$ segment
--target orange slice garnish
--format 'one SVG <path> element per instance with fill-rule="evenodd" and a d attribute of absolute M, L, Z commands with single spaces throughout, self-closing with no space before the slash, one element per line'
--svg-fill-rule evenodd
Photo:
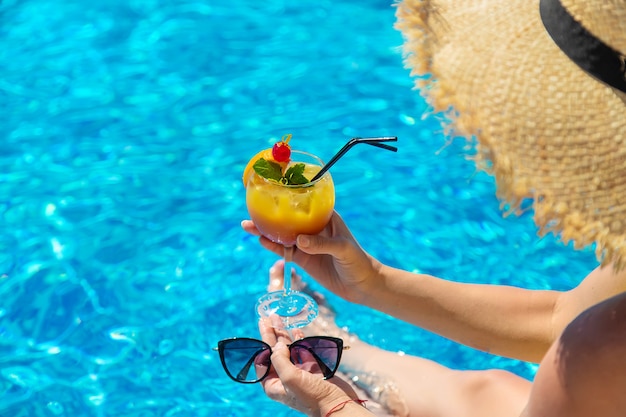
<path fill-rule="evenodd" d="M 258 160 L 262 158 L 268 161 L 272 161 L 278 163 L 284 171 L 289 163 L 289 158 L 291 153 L 291 149 L 289 145 L 289 142 L 292 136 L 290 133 L 282 137 L 281 141 L 277 142 L 274 147 L 263 150 L 250 159 L 243 172 L 242 180 L 245 188 L 246 187 L 249 176 L 254 170 L 253 166 Z M 277 157 L 274 157 L 274 152 L 276 152 Z M 276 158 L 280 159 L 280 162 L 276 161 Z"/>
<path fill-rule="evenodd" d="M 253 157 L 250 159 L 243 172 L 242 180 L 245 188 L 246 187 L 249 176 L 254 170 L 253 167 L 256 161 L 262 158 L 271 161 L 273 160 L 272 153 L 272 148 L 268 148 L 259 152 Z"/>

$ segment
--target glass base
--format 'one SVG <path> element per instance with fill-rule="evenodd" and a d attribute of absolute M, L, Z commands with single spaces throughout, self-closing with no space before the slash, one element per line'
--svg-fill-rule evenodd
<path fill-rule="evenodd" d="M 303 327 L 312 322 L 318 315 L 318 306 L 314 299 L 305 293 L 293 291 L 287 294 L 283 291 L 274 291 L 266 294 L 257 300 L 256 310 L 260 318 L 267 318 L 273 315 L 278 316 L 281 320 L 285 329 L 290 329 Z"/>

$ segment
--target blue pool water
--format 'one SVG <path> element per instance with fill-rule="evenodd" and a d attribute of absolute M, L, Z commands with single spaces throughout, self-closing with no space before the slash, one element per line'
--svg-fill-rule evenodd
<path fill-rule="evenodd" d="M 247 216 L 240 176 L 249 157 L 288 132 L 293 134 L 292 144 L 327 159 L 351 136 L 398 135 L 398 154 L 367 147 L 353 149 L 331 170 L 337 187 L 337 208 L 367 251 L 387 264 L 461 281 L 505 283 L 540 288 L 571 288 L 595 263 L 592 252 L 578 254 L 549 237 L 538 239 L 530 216 L 502 219 L 492 178 L 477 172 L 463 156 L 463 143 L 444 137 L 439 126 L 415 91 L 399 52 L 402 37 L 392 27 L 395 13 L 388 0 L 301 1 L 211 0 L 5 0 L 0 3 L 0 223 L 0 417 L 66 416 L 167 417 L 200 416 L 292 416 L 297 414 L 265 397 L 259 386 L 238 385 L 227 379 L 212 348 L 221 337 L 257 336 L 253 302 L 265 289 L 267 270 L 276 258 L 240 229 L 239 222 Z M 482 354 L 330 295 L 340 322 L 381 347 L 425 356 L 460 369 L 505 368 L 531 379 L 533 366 Z"/>

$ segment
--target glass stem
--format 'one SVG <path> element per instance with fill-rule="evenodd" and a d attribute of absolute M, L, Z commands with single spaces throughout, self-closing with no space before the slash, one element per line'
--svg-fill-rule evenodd
<path fill-rule="evenodd" d="M 291 291 L 291 264 L 293 255 L 294 247 L 292 246 L 284 246 L 284 294 L 289 295 Z"/>

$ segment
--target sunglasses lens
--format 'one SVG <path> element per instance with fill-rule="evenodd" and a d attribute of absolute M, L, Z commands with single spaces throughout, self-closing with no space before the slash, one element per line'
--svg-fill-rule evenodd
<path fill-rule="evenodd" d="M 342 347 L 342 339 L 327 337 L 309 337 L 293 343 L 290 347 L 291 355 L 291 361 L 300 368 L 312 373 L 321 373 L 325 378 L 329 378 L 333 376 L 338 367 L 341 355 Z"/>
<path fill-rule="evenodd" d="M 236 381 L 240 382 L 249 383 L 258 382 L 266 376 L 269 370 L 271 352 L 268 345 L 258 340 L 241 338 L 222 341 L 218 346 L 224 368 L 230 377 Z"/>

